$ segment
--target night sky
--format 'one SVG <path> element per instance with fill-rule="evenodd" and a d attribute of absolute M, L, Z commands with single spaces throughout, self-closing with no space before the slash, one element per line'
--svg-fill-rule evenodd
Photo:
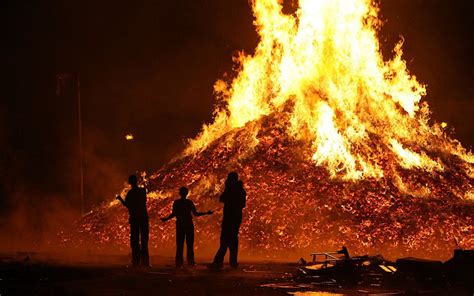
<path fill-rule="evenodd" d="M 78 207 L 78 155 L 77 106 L 73 88 L 68 86 L 57 97 L 55 75 L 61 73 L 79 73 L 81 82 L 86 201 L 88 207 L 115 194 L 129 174 L 137 170 L 155 170 L 184 148 L 184 140 L 196 135 L 203 122 L 211 121 L 213 101 L 212 86 L 215 80 L 232 70 L 232 57 L 238 49 L 251 53 L 258 42 L 258 37 L 254 30 L 252 12 L 246 0 L 171 1 L 72 0 L 68 1 L 11 1 L 4 10 L 7 14 L 6 52 L 2 55 L 5 87 L 0 105 L 1 176 L 0 189 L 0 212 L 4 213 L 25 204 L 34 208 L 54 200 L 70 207 Z M 448 122 L 455 136 L 467 147 L 473 146 L 474 82 L 473 58 L 474 48 L 474 2 L 470 0 L 383 0 L 382 17 L 386 22 L 381 33 L 383 49 L 387 56 L 401 34 L 405 39 L 405 57 L 413 74 L 428 85 L 428 100 L 435 120 Z M 123 138 L 129 131 L 135 135 L 135 141 L 128 142 Z M 292 3 L 288 2 L 286 9 L 291 10 Z"/>

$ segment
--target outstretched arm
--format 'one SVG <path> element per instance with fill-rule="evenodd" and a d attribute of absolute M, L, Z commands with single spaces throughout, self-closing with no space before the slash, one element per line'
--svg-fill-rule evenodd
<path fill-rule="evenodd" d="M 161 218 L 161 221 L 165 222 L 175 217 L 176 217 L 175 203 L 174 205 L 173 203 L 172 213 L 169 215 L 165 217 Z"/>
<path fill-rule="evenodd" d="M 192 212 L 194 216 L 201 216 L 206 215 L 210 215 L 214 212 L 211 210 L 210 210 L 206 212 L 198 212 L 195 206 L 194 207 L 194 203 L 193 205 Z"/>
<path fill-rule="evenodd" d="M 128 208 L 128 207 L 126 203 L 120 195 L 117 195 L 116 199 L 120 201 L 122 204 L 124 206 Z"/>
<path fill-rule="evenodd" d="M 194 216 L 198 216 L 209 215 L 213 214 L 213 212 L 214 211 L 210 210 L 206 212 L 199 212 L 196 210 L 197 211 L 193 211 Z"/>
<path fill-rule="evenodd" d="M 170 215 L 165 217 L 161 218 L 161 221 L 165 222 L 175 217 L 176 216 L 174 212 L 174 210 Z"/>

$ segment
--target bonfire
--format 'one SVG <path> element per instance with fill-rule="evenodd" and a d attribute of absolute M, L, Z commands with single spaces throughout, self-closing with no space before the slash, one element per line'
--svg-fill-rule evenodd
<path fill-rule="evenodd" d="M 244 252 L 265 256 L 280 256 L 286 252 L 338 248 L 343 244 L 356 253 L 380 252 L 390 255 L 421 255 L 425 257 L 448 258 L 455 247 L 474 248 L 473 216 L 474 210 L 474 156 L 446 132 L 446 124 L 431 121 L 428 102 L 423 101 L 427 88 L 408 71 L 402 50 L 403 40 L 395 45 L 392 58 L 384 59 L 377 36 L 382 23 L 378 17 L 379 7 L 370 0 L 300 0 L 295 14 L 284 14 L 279 0 L 255 0 L 251 2 L 260 41 L 252 55 L 241 53 L 235 57 L 236 71 L 229 80 L 221 79 L 215 83 L 216 104 L 213 122 L 204 125 L 201 132 L 189 142 L 185 150 L 158 171 L 141 175 L 141 182 L 148 190 L 148 204 L 151 223 L 150 245 L 156 249 L 174 245 L 174 224 L 158 222 L 168 212 L 180 186 L 188 186 L 198 208 L 219 210 L 212 217 L 195 220 L 198 250 L 212 241 L 218 241 L 221 213 L 218 198 L 228 171 L 238 171 L 249 196 L 239 239 Z M 128 250 L 127 212 L 111 196 L 111 201 L 99 205 L 79 221 L 78 231 L 71 235 L 63 235 L 64 243 L 99 248 L 111 247 Z"/>

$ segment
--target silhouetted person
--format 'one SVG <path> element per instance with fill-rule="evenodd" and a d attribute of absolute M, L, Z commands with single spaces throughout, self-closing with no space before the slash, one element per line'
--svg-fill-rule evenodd
<path fill-rule="evenodd" d="M 149 221 L 146 203 L 146 189 L 144 188 L 138 187 L 136 175 L 130 175 L 128 181 L 132 188 L 128 192 L 124 201 L 119 194 L 116 198 L 129 210 L 130 236 L 130 241 L 132 252 L 132 263 L 134 267 L 140 265 L 148 267 L 149 263 L 148 243 L 149 237 Z"/>
<path fill-rule="evenodd" d="M 187 262 L 189 266 L 194 266 L 195 264 L 193 244 L 194 246 L 194 228 L 192 214 L 196 216 L 209 215 L 213 213 L 213 211 L 203 212 L 198 212 L 194 204 L 191 200 L 187 199 L 188 191 L 187 187 L 181 187 L 179 190 L 180 199 L 174 201 L 172 208 L 172 213 L 168 216 L 160 219 L 164 222 L 176 216 L 176 266 L 180 268 L 183 264 L 183 256 L 184 242 L 186 239 L 187 253 Z"/>
<path fill-rule="evenodd" d="M 238 263 L 237 259 L 238 253 L 238 236 L 240 227 L 242 220 L 242 211 L 246 204 L 246 192 L 243 187 L 243 182 L 239 180 L 236 172 L 230 172 L 225 183 L 225 188 L 220 197 L 220 201 L 224 203 L 224 210 L 221 233 L 220 240 L 220 246 L 215 256 L 214 261 L 210 266 L 212 268 L 221 268 L 223 265 L 224 258 L 228 248 L 229 249 L 230 255 L 229 260 L 231 267 L 237 267 Z"/>

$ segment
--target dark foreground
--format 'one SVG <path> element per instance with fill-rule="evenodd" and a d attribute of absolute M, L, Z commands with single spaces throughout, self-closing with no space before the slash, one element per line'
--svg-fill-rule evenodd
<path fill-rule="evenodd" d="M 385 290 L 372 287 L 349 290 L 338 287 L 325 287 L 308 284 L 301 284 L 294 281 L 294 275 L 298 267 L 294 264 L 276 263 L 242 263 L 238 269 L 231 269 L 227 267 L 220 271 L 210 270 L 203 264 L 192 268 L 175 269 L 172 265 L 172 259 L 153 258 L 154 266 L 149 269 L 132 269 L 125 266 L 126 257 L 101 257 L 85 262 L 75 261 L 65 261 L 61 262 L 30 254 L 17 254 L 13 256 L 2 256 L 0 263 L 0 296 L 19 295 L 150 295 L 413 295 L 464 295 L 456 289 L 444 290 L 425 290 L 421 291 Z"/>

